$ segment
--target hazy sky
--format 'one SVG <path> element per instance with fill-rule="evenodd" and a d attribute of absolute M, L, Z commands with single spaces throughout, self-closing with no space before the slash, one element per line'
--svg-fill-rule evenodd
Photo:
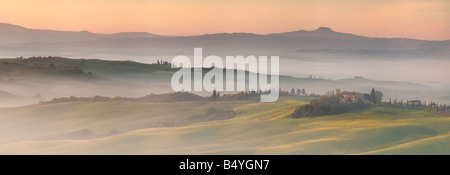
<path fill-rule="evenodd" d="M 421 39 L 442 40 L 450 39 L 450 0 L 350 0 L 346 1 L 338 0 L 224 0 L 85 0 L 0 0 L 0 22 L 15 24 L 30 28 L 65 30 L 75 31 L 86 30 L 97 33 L 109 33 L 139 31 L 168 35 L 192 35 L 210 33 L 235 32 L 248 32 L 261 34 L 283 32 L 303 29 L 308 30 L 313 30 L 321 26 L 327 26 L 337 31 L 375 37 L 401 37 Z"/>

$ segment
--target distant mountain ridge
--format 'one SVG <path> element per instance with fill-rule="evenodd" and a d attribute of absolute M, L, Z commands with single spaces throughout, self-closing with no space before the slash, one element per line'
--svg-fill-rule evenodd
<path fill-rule="evenodd" d="M 0 41 L 0 45 L 11 44 L 29 43 L 36 42 L 45 42 L 43 43 L 52 42 L 66 42 L 81 41 L 103 39 L 109 39 L 132 38 L 145 38 L 158 37 L 158 35 L 151 34 L 146 32 L 124 32 L 112 34 L 100 34 L 92 33 L 88 31 L 61 31 L 53 30 L 33 29 L 29 29 L 21 26 L 10 24 L 4 23 L 0 23 L 0 38 L 2 38 Z"/>
<path fill-rule="evenodd" d="M 77 39 L 78 40 L 88 39 L 91 40 L 99 39 L 130 38 L 142 38 L 163 37 L 168 35 L 159 35 L 146 32 L 123 32 L 108 34 L 93 33 L 86 30 L 78 31 L 65 31 L 46 29 L 32 29 L 24 27 L 17 25 L 6 23 L 0 23 L 0 35 L 4 35 L 8 34 L 10 38 L 15 37 L 21 37 L 17 34 L 31 35 L 29 34 L 51 34 L 57 36 L 63 36 L 69 34 L 79 35 L 81 38 Z M 241 36 L 245 35 L 252 36 L 264 36 L 279 35 L 291 37 L 322 37 L 359 38 L 367 38 L 390 39 L 408 39 L 410 38 L 389 38 L 369 37 L 356 35 L 347 33 L 337 32 L 328 27 L 320 27 L 312 31 L 305 30 L 301 30 L 286 32 L 265 34 L 243 33 L 221 33 L 209 34 L 186 36 L 172 36 L 175 37 L 196 37 L 200 36 L 227 35 L 236 35 Z M 55 42 L 60 42 L 65 40 L 61 38 L 60 40 Z M 37 42 L 46 42 L 44 41 L 34 41 Z M 91 38 L 83 38 L 84 37 L 93 37 Z M 409 39 L 411 40 L 417 40 L 419 39 Z M 424 41 L 429 41 L 427 40 L 421 40 Z M 25 32 L 29 32 L 28 34 Z"/>
<path fill-rule="evenodd" d="M 360 58 L 367 56 L 372 56 L 385 58 L 400 57 L 414 58 L 420 57 L 446 58 L 450 53 L 450 40 L 442 41 L 434 41 L 394 38 L 374 38 L 338 32 L 327 27 L 323 27 L 310 31 L 303 30 L 262 35 L 250 33 L 224 33 L 188 36 L 165 36 L 152 34 L 144 32 L 131 32 L 111 34 L 97 34 L 86 31 L 62 31 L 29 29 L 15 25 L 0 23 L 0 50 L 1 56 L 40 56 L 44 55 L 79 56 L 94 58 L 99 58 L 98 55 L 120 56 L 125 59 L 130 57 L 160 55 L 171 57 L 182 54 L 192 55 L 193 48 L 201 46 L 206 54 L 215 54 L 220 56 L 236 54 L 243 55 L 278 55 L 293 58 L 301 58 L 314 56 L 318 54 L 341 55 L 345 58 L 353 57 Z"/>

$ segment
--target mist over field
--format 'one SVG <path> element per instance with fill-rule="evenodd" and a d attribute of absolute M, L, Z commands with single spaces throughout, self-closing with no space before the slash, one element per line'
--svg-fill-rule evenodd
<path fill-rule="evenodd" d="M 429 103 L 450 104 L 450 83 L 448 66 L 450 62 L 450 40 L 433 41 L 398 38 L 373 38 L 337 32 L 325 26 L 311 31 L 303 30 L 263 35 L 248 33 L 225 33 L 190 36 L 164 36 L 141 32 L 134 32 L 110 34 L 97 34 L 86 31 L 75 32 L 29 29 L 14 25 L 2 23 L 0 27 L 0 130 L 0 154 L 449 154 L 450 133 L 448 111 L 438 111 L 377 106 L 366 109 L 356 109 L 344 114 L 333 114 L 316 117 L 292 118 L 294 111 L 328 92 L 338 90 L 370 94 L 372 88 L 383 93 L 382 101 L 399 100 L 420 100 Z M 170 83 L 172 76 L 180 68 L 171 68 L 171 61 L 174 56 L 185 55 L 192 59 L 195 48 L 202 48 L 204 57 L 218 54 L 224 61 L 226 56 L 280 56 L 280 88 L 284 94 L 275 103 L 259 103 L 259 92 L 221 92 L 220 96 L 209 92 L 173 93 Z M 306 94 L 290 94 L 291 89 L 298 90 L 304 89 Z M 258 73 L 244 70 L 235 70 L 245 72 L 246 76 Z M 194 67 L 202 70 L 203 76 L 210 68 Z"/>
<path fill-rule="evenodd" d="M 312 31 L 301 30 L 290 32 L 261 35 L 249 33 L 226 33 L 190 36 L 163 36 L 146 33 L 133 32 L 112 34 L 96 34 L 85 31 L 81 32 L 71 32 L 29 29 L 18 26 L 2 23 L 0 27 L 0 34 L 3 38 L 0 44 L 0 57 L 60 56 L 72 58 L 80 58 L 114 60 L 129 60 L 144 63 L 155 63 L 158 58 L 170 62 L 174 56 L 181 55 L 193 56 L 194 48 L 203 48 L 203 57 L 210 55 L 217 55 L 225 59 L 225 56 L 247 55 L 264 56 L 280 56 L 280 74 L 302 78 L 308 75 L 314 75 L 334 79 L 350 78 L 354 76 L 361 76 L 377 80 L 408 81 L 417 83 L 432 82 L 439 82 L 449 86 L 448 74 L 444 65 L 449 65 L 450 41 L 432 41 L 397 38 L 373 38 L 338 32 L 326 27 L 322 27 Z"/>
<path fill-rule="evenodd" d="M 448 146 L 450 139 L 449 132 L 449 117 L 412 109 L 400 109 L 379 107 L 345 114 L 308 118 L 293 119 L 288 117 L 298 106 L 307 104 L 310 98 L 300 97 L 282 98 L 275 103 L 262 103 L 251 101 L 225 101 L 213 102 L 204 100 L 172 103 L 147 103 L 120 101 L 93 102 L 83 101 L 0 109 L 1 115 L 0 154 L 7 154 L 309 154 L 449 154 Z M 231 111 L 235 113 L 227 118 L 217 119 L 217 111 Z M 215 109 L 214 113 L 208 112 L 210 108 Z M 207 119 L 209 115 L 213 115 L 211 120 Z"/>

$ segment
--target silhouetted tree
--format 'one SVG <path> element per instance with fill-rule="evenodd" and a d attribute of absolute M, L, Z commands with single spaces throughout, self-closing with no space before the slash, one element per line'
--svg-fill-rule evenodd
<path fill-rule="evenodd" d="M 291 90 L 291 95 L 295 95 L 295 89 L 293 87 Z"/>
<path fill-rule="evenodd" d="M 369 101 L 373 103 L 376 103 L 376 94 L 374 88 L 372 88 Z"/>
<path fill-rule="evenodd" d="M 363 98 L 369 100 L 370 103 L 370 97 L 371 99 L 370 94 L 364 93 L 363 96 Z"/>
<path fill-rule="evenodd" d="M 334 96 L 321 96 L 321 97 L 314 99 L 309 103 L 311 104 L 302 105 L 295 110 L 292 114 L 291 116 L 295 118 L 304 117 L 312 117 L 317 116 L 339 114 L 343 113 L 350 112 L 355 109 L 364 108 L 366 108 L 370 106 L 362 103 L 352 103 L 344 104 L 340 103 L 340 101 L 338 97 Z M 310 93 L 313 94 L 315 93 Z"/>
<path fill-rule="evenodd" d="M 337 96 L 340 94 L 341 90 L 340 89 L 336 89 L 335 91 Z"/>
<path fill-rule="evenodd" d="M 376 103 L 380 103 L 382 101 L 383 93 L 380 91 L 375 91 Z"/>
<path fill-rule="evenodd" d="M 217 93 L 215 89 L 214 90 L 212 96 L 213 99 L 215 100 L 217 97 Z"/>
<path fill-rule="evenodd" d="M 49 69 L 54 70 L 56 69 L 56 67 L 52 62 L 49 66 Z"/>
<path fill-rule="evenodd" d="M 353 103 L 353 102 L 352 98 L 348 97 L 347 102 L 349 103 Z"/>

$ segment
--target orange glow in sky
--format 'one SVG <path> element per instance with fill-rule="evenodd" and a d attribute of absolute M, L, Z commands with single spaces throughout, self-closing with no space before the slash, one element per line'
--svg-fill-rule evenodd
<path fill-rule="evenodd" d="M 336 31 L 374 37 L 396 37 L 435 40 L 450 40 L 450 0 L 350 0 L 346 1 L 336 0 L 228 0 L 224 1 L 214 0 L 77 0 L 0 0 L 0 22 L 13 24 L 35 29 L 46 29 L 76 31 L 87 30 L 94 33 L 145 32 L 164 35 L 196 35 L 210 33 L 218 33 L 245 32 L 261 34 L 284 32 L 303 29 L 308 30 L 313 30 L 321 26 L 327 26 Z"/>

